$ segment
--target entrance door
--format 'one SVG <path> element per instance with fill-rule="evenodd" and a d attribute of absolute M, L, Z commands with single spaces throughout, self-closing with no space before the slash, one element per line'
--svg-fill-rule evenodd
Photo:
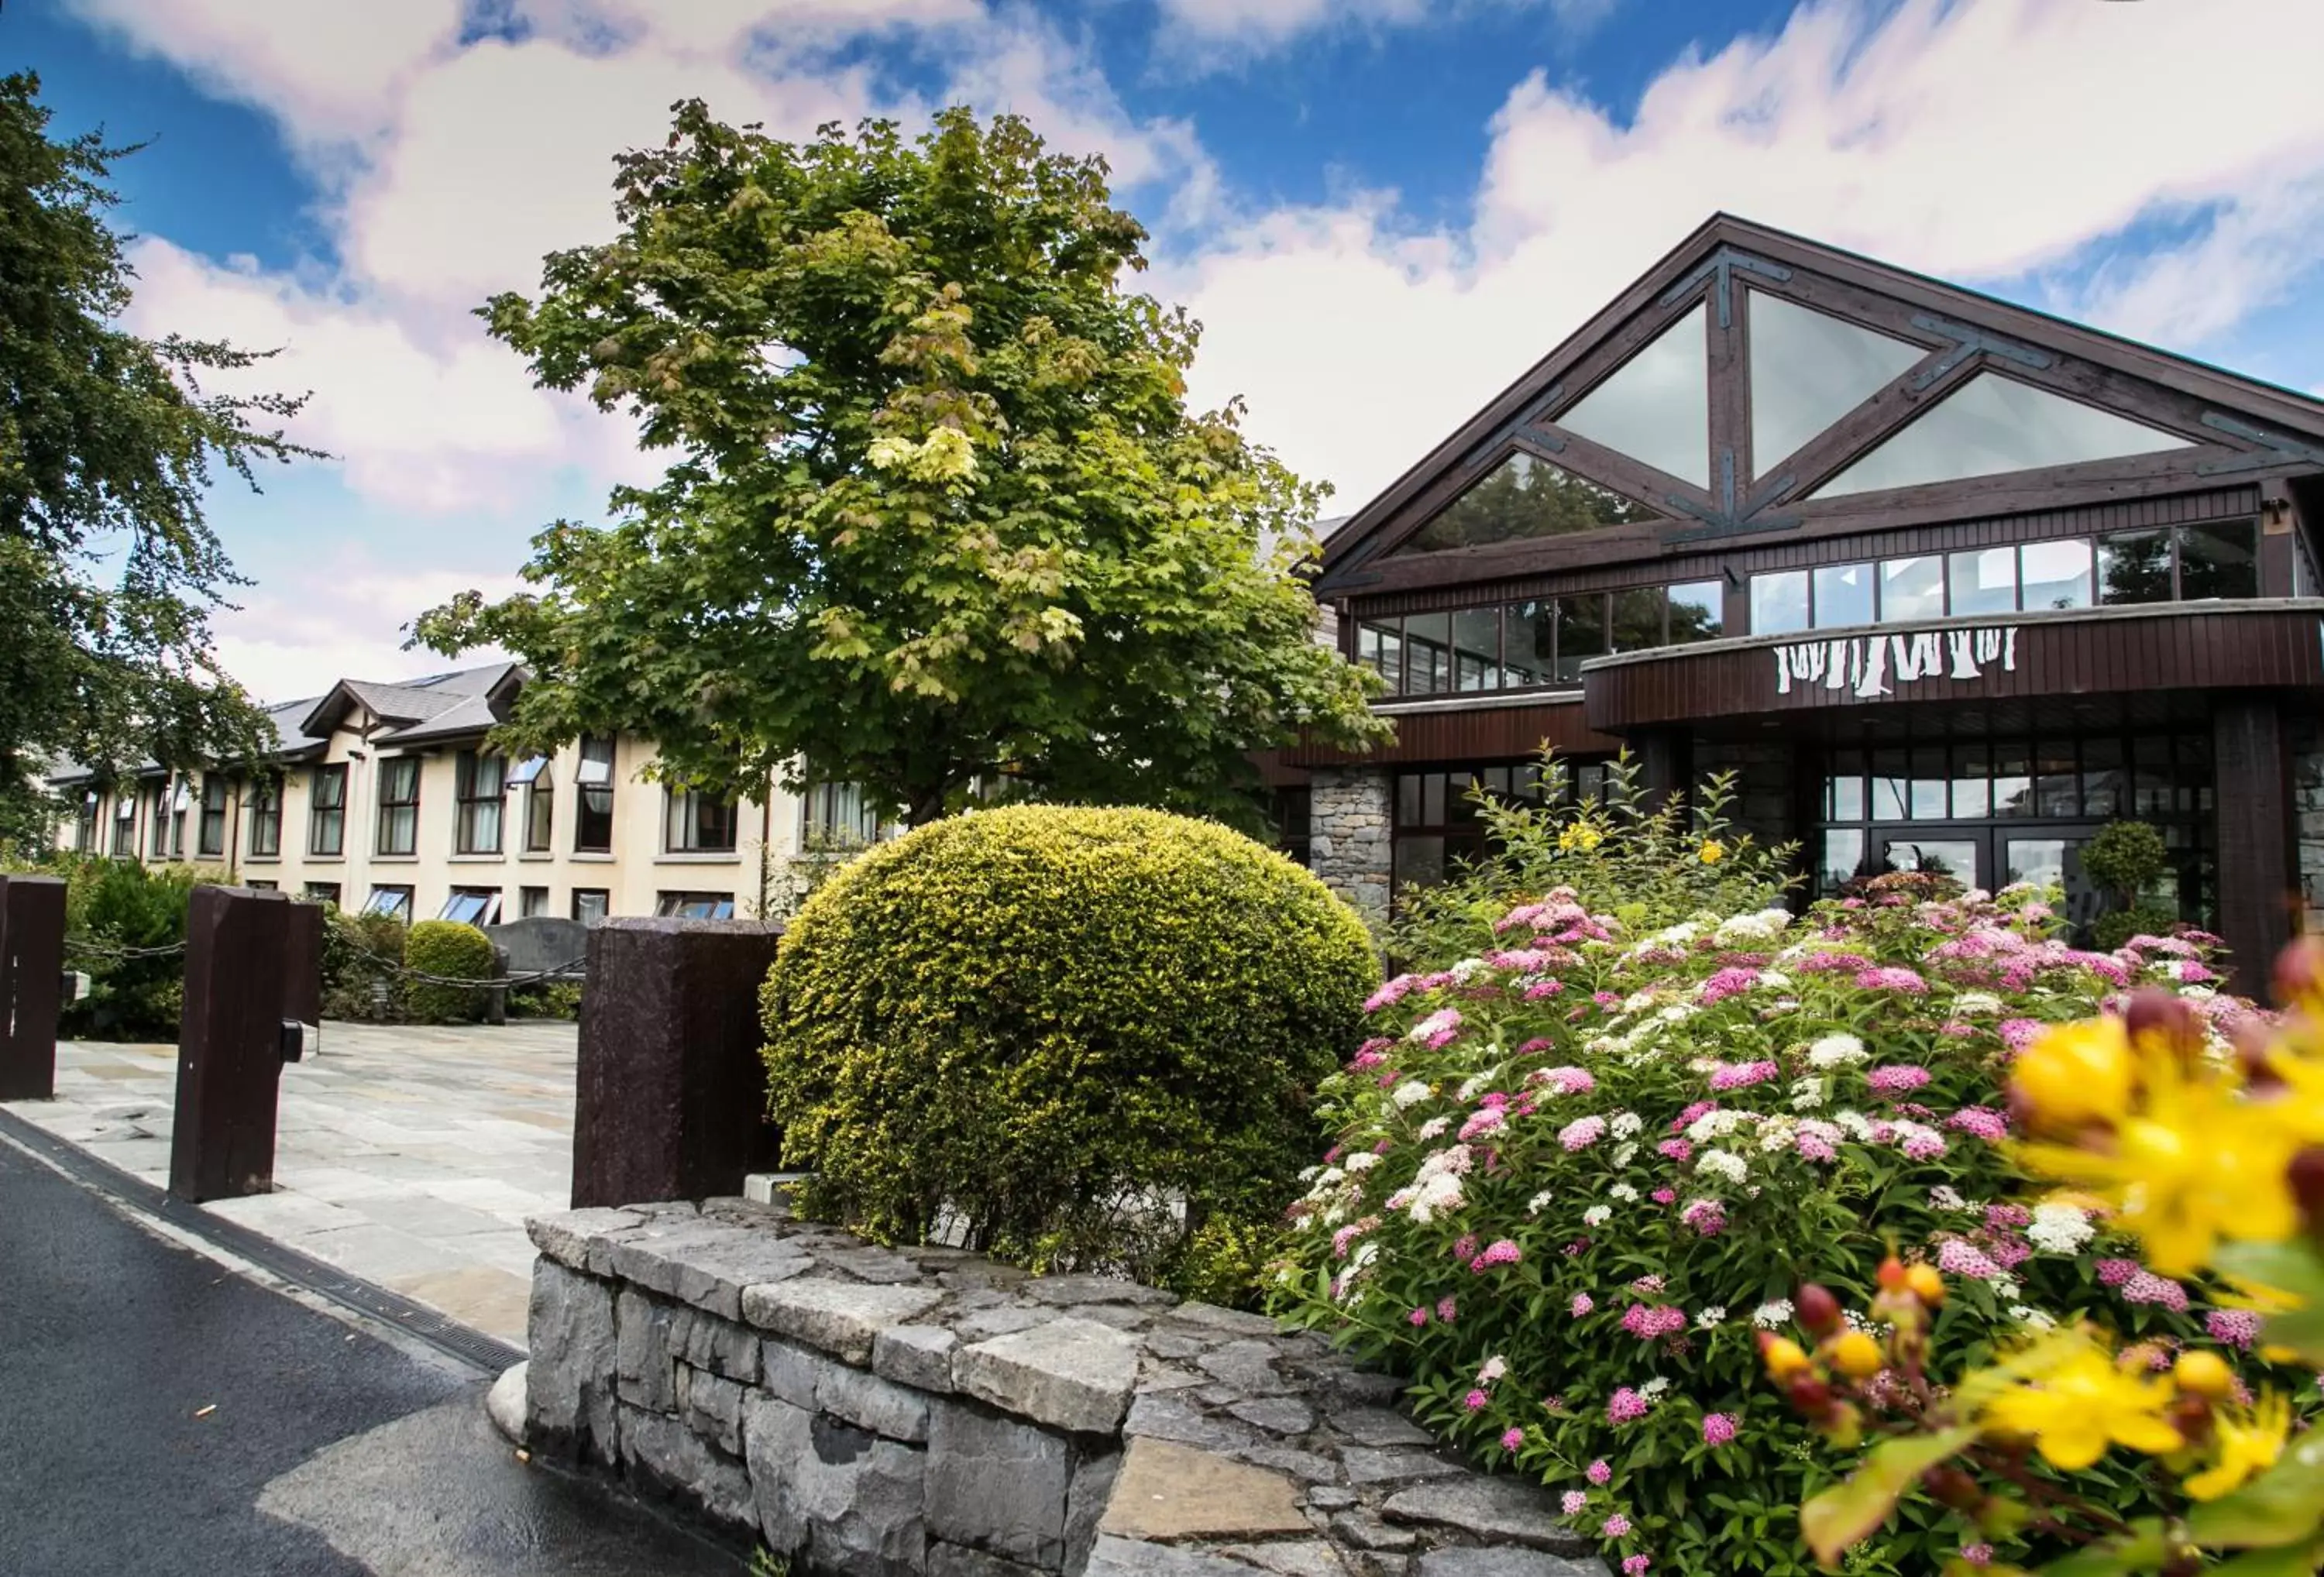
<path fill-rule="evenodd" d="M 2061 915 L 2079 935 L 2098 914 L 2103 899 L 2081 868 L 2080 849 L 2098 830 L 2096 825 L 2022 827 L 1987 825 L 1882 828 L 1877 833 L 1879 852 L 1889 870 L 1941 872 L 1968 885 L 1993 890 L 2020 881 L 2061 889 L 2065 897 Z"/>

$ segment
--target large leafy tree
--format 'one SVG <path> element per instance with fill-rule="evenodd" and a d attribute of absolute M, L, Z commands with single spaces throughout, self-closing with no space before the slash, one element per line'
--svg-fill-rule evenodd
<path fill-rule="evenodd" d="M 51 808 L 44 770 L 61 757 L 112 772 L 148 755 L 171 768 L 247 753 L 264 743 L 264 719 L 216 662 L 208 616 L 237 579 L 202 510 L 214 466 L 252 480 L 254 461 L 310 453 L 284 440 L 279 425 L 300 402 L 282 396 L 233 397 L 200 390 L 201 374 L 249 367 L 260 355 L 212 341 L 142 338 L 118 327 L 134 284 L 120 237 L 107 222 L 110 163 L 122 153 L 94 134 L 53 141 L 33 75 L 0 76 L 0 842 L 38 843 Z"/>
<path fill-rule="evenodd" d="M 793 145 L 722 124 L 694 102 L 679 106 L 668 145 L 619 160 L 616 240 L 549 257 L 540 300 L 503 294 L 483 309 L 493 333 L 529 357 L 539 382 L 635 416 L 646 446 L 675 452 L 660 484 L 616 492 L 609 527 L 557 523 L 536 539 L 527 592 L 491 605 L 471 594 L 421 616 L 416 637 L 447 652 L 498 641 L 535 670 L 507 732 L 512 744 L 542 749 L 583 732 L 630 727 L 655 736 L 672 779 L 728 787 L 776 772 L 858 781 L 918 824 L 958 806 L 978 780 L 1007 779 L 1051 800 L 1139 802 L 1247 816 L 1250 752 L 1300 734 L 1352 745 L 1377 737 L 1363 674 L 1313 641 L 1314 606 L 1296 572 L 1320 495 L 1240 432 L 1238 410 L 1190 415 L 1184 391 L 1199 326 L 1123 285 L 1145 232 L 1110 201 L 1102 161 L 1051 154 L 1021 120 L 949 110 L 916 143 L 885 122 Z"/>

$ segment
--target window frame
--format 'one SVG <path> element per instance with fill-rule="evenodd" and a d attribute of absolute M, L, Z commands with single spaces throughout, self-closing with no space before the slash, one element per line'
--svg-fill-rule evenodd
<path fill-rule="evenodd" d="M 612 915 L 609 889 L 576 887 L 571 890 L 568 901 L 568 911 L 573 920 L 585 926 L 601 921 Z M 583 911 L 593 907 L 588 900 L 596 900 L 594 906 L 595 912 L 594 918 Z"/>
<path fill-rule="evenodd" d="M 281 839 L 285 779 L 280 771 L 263 771 L 253 776 L 249 799 L 250 824 L 248 858 L 255 860 L 281 858 Z"/>
<path fill-rule="evenodd" d="M 701 790 L 665 786 L 662 852 L 670 854 L 730 854 L 738 851 L 740 828 L 739 800 L 719 798 Z M 717 830 L 714 825 L 707 838 L 705 835 L 705 816 L 711 812 L 724 815 L 724 842 L 716 841 Z"/>
<path fill-rule="evenodd" d="M 446 900 L 440 908 L 437 918 L 482 927 L 500 923 L 505 894 L 503 889 L 456 885 L 449 889 Z"/>
<path fill-rule="evenodd" d="M 379 857 L 404 858 L 416 856 L 424 763 L 420 756 L 408 755 L 382 758 L 378 764 L 374 854 Z M 391 798 L 391 777 L 402 778 L 402 769 L 409 769 L 409 798 Z M 391 829 L 402 831 L 401 847 L 393 846 Z"/>
<path fill-rule="evenodd" d="M 611 854 L 615 834 L 617 742 L 612 735 L 584 735 L 579 740 L 576 770 L 576 807 L 574 846 L 575 853 Z M 602 827 L 602 839 L 592 842 L 591 832 Z"/>
<path fill-rule="evenodd" d="M 465 856 L 497 856 L 504 853 L 508 763 L 505 757 L 493 752 L 472 748 L 457 752 L 455 760 L 454 853 Z"/>
<path fill-rule="evenodd" d="M 207 771 L 203 776 L 196 829 L 198 857 L 221 858 L 225 857 L 230 798 L 229 785 L 224 774 Z"/>
<path fill-rule="evenodd" d="M 346 793 L 349 772 L 346 762 L 317 764 L 309 775 L 309 808 L 308 835 L 308 854 L 314 858 L 344 858 L 346 844 Z M 328 846 L 325 846 L 323 834 L 327 825 L 330 832 Z M 331 788 L 327 798 L 323 791 L 326 784 Z"/>
<path fill-rule="evenodd" d="M 416 894 L 414 887 L 408 884 L 374 883 L 360 913 L 367 917 L 375 915 L 397 918 L 408 925 L 411 923 Z M 399 902 L 384 905 L 381 901 L 383 898 L 399 899 Z"/>
<path fill-rule="evenodd" d="M 689 890 L 664 890 L 657 893 L 655 913 L 657 917 L 695 919 L 732 919 L 736 918 L 736 897 L 731 893 Z M 706 908 L 712 912 L 699 914 L 687 912 L 696 908 Z"/>

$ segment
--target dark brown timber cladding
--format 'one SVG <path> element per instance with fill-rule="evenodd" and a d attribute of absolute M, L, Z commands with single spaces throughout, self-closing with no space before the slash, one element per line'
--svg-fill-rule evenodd
<path fill-rule="evenodd" d="M 1286 767 L 1314 768 L 1356 762 L 1404 762 L 1506 760 L 1534 756 L 1547 743 L 1562 753 L 1609 753 L 1620 748 L 1620 742 L 1587 727 L 1580 701 L 1390 715 L 1397 730 L 1395 742 L 1358 755 L 1308 744 L 1291 748 L 1274 758 Z"/>
<path fill-rule="evenodd" d="M 2168 604 L 2130 614 L 2066 617 L 2038 615 L 1953 620 L 1914 626 L 1801 632 L 1689 650 L 1584 670 L 1585 714 L 1589 727 L 1617 733 L 1662 724 L 1855 706 L 2174 689 L 2268 688 L 2324 686 L 2324 622 L 2318 604 L 2281 606 Z M 1778 678 L 1778 652 L 1822 643 L 1829 650 L 1856 641 L 1890 640 L 1923 632 L 2015 630 L 2015 669 L 1987 661 L 1976 679 L 1955 679 L 1947 670 L 1907 682 L 1890 675 L 1886 692 L 1874 696 L 1794 678 L 1786 689 Z"/>
<path fill-rule="evenodd" d="M 2234 989 L 2256 997 L 2265 991 L 2273 958 L 2292 936 L 2300 899 L 2289 851 L 2292 846 L 2288 760 L 2280 712 L 2273 697 L 2243 696 L 2213 698 L 2218 842 L 2219 931 L 2230 950 Z"/>

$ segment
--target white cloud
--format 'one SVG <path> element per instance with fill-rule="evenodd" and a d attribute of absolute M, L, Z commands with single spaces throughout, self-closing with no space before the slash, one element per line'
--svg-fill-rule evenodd
<path fill-rule="evenodd" d="M 427 650 L 402 651 L 403 628 L 418 613 L 472 586 L 495 597 L 520 589 L 516 577 L 448 569 L 399 569 L 362 548 L 341 547 L 318 561 L 288 570 L 240 600 L 240 608 L 217 618 L 220 663 L 254 696 L 269 705 L 319 693 L 341 678 L 391 680 L 503 659 L 507 655 L 493 648 L 463 655 L 455 661 Z"/>
<path fill-rule="evenodd" d="M 1622 0 L 1157 0 L 1164 27 L 1158 48 L 1176 66 L 1212 69 L 1247 63 L 1251 58 L 1283 48 L 1306 35 L 1334 31 L 1360 31 L 1380 34 L 1395 29 L 1441 28 L 1458 22 L 1465 13 L 1492 10 L 1526 10 L 1545 5 L 1554 28 L 1552 39 L 1569 42 L 1595 30 L 1616 11 Z"/>
<path fill-rule="evenodd" d="M 1715 210 L 1722 209 L 1963 281 L 2004 279 L 2087 256 L 2145 215 L 2221 204 L 2221 218 L 2184 250 L 2099 274 L 2094 287 L 2055 303 L 2128 332 L 2198 338 L 2279 292 L 2324 241 L 2324 101 L 2292 92 L 2241 95 L 2233 116 L 2185 85 L 2247 72 L 2250 29 L 2262 27 L 2288 60 L 2324 51 L 2324 8 L 2301 0 L 2239 0 L 2209 7 L 2055 5 L 2041 0 L 1908 0 L 1893 9 L 1859 0 L 1813 0 L 1778 33 L 1676 61 L 1652 83 L 1628 121 L 1536 72 L 1513 89 L 1497 117 L 1469 226 L 1415 235 L 1386 194 L 1370 193 L 1332 210 L 1260 216 L 1201 250 L 1179 248 L 1157 273 L 1159 288 L 1186 300 L 1208 327 L 1194 391 L 1207 403 L 1246 393 L 1254 432 L 1304 473 L 1337 482 L 1340 509 L 1360 505 Z"/>

